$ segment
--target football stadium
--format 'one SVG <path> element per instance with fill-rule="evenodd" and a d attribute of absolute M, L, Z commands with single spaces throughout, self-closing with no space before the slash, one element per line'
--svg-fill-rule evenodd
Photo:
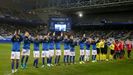
<path fill-rule="evenodd" d="M 0 75 L 132 75 L 133 73 L 133 50 L 132 52 L 133 46 L 133 0 L 0 0 Z"/>

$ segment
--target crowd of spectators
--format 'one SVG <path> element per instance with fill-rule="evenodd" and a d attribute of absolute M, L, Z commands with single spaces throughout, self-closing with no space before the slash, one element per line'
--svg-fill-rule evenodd
<path fill-rule="evenodd" d="M 31 33 L 31 35 L 40 34 L 46 33 L 47 27 L 46 29 L 46 25 L 16 25 L 4 24 L 0 24 L 0 36 L 6 37 L 4 36 L 10 36 L 14 34 L 15 30 L 20 30 L 22 34 L 26 31 L 29 31 L 27 32 Z"/>
<path fill-rule="evenodd" d="M 4 24 L 0 24 L 0 38 L 5 37 L 11 37 L 14 33 L 16 29 L 20 29 L 21 30 L 21 34 L 24 34 L 25 31 L 27 31 L 33 36 L 37 34 L 42 35 L 46 34 L 48 31 L 48 27 L 45 25 L 14 25 Z M 102 38 L 100 37 L 109 38 L 116 38 L 127 39 L 127 38 L 131 39 L 133 36 L 133 31 L 123 30 L 81 30 L 75 31 L 77 30 L 73 30 L 70 32 L 69 33 L 75 36 L 80 36 L 84 34 L 86 34 L 86 36 L 91 37 L 98 37 Z"/>

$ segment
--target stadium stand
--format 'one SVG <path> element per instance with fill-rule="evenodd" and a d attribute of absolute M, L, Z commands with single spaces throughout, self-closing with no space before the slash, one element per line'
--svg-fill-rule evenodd
<path fill-rule="evenodd" d="M 92 9 L 91 8 L 87 8 L 89 9 L 85 11 L 83 9 L 84 15 L 86 17 L 79 18 L 76 13 L 75 15 L 74 13 L 78 11 L 75 11 L 69 10 L 66 12 L 60 12 L 65 8 L 63 7 L 57 11 L 55 11 L 56 9 L 54 9 L 50 10 L 50 8 L 45 9 L 41 9 L 41 8 L 50 7 L 48 6 L 53 7 L 51 6 L 57 7 L 55 6 L 61 3 L 61 4 L 66 7 L 66 6 L 62 4 L 66 4 L 73 8 L 72 6 L 80 8 L 84 5 L 85 6 L 89 6 L 94 5 L 96 6 L 100 4 L 108 4 L 108 6 L 108 7 L 110 6 L 109 4 L 112 3 L 124 3 L 128 4 L 128 2 L 132 3 L 132 0 L 91 0 L 58 0 L 58 2 L 54 1 L 53 0 L 51 5 L 49 2 L 49 5 L 43 6 L 44 5 L 42 1 L 43 0 L 38 0 L 37 4 L 36 2 L 30 0 L 28 1 L 25 0 L 21 1 L 8 1 L 8 3 L 4 2 L 1 2 L 0 15 L 0 34 L 1 38 L 7 36 L 13 35 L 15 29 L 20 29 L 23 34 L 24 32 L 25 31 L 29 31 L 32 35 L 36 35 L 34 34 L 38 33 L 42 35 L 48 31 L 48 18 L 52 16 L 52 15 L 57 16 L 72 16 L 72 30 L 74 31 L 75 35 L 77 35 L 85 33 L 92 37 L 96 36 L 103 37 L 101 36 L 118 38 L 121 37 L 127 38 L 131 37 L 132 31 L 126 31 L 131 28 L 130 27 L 129 25 L 132 24 L 133 20 L 133 18 L 132 11 L 128 12 L 127 11 L 123 11 L 124 8 L 122 8 L 122 11 L 120 10 L 114 12 L 114 8 L 109 8 L 98 9 L 95 11 L 88 12 Z M 14 3 L 19 5 L 19 6 L 14 8 L 15 9 L 10 9 L 14 7 Z M 105 9 L 111 10 L 109 11 L 104 12 Z M 4 8 L 5 5 L 7 5 L 8 5 L 8 8 Z M 83 31 L 75 31 L 79 29 L 79 28 Z M 125 29 L 125 26 L 124 25 L 128 25 Z M 66 14 L 67 12 L 71 12 L 67 14 Z M 123 25 L 124 26 L 119 26 L 119 25 Z M 3 4 L 1 3 L 5 3 L 7 4 Z M 22 5 L 24 6 L 21 7 L 21 4 Z M 111 29 L 115 29 L 114 31 Z M 50 0 L 47 2 L 52 1 Z M 89 2 L 88 3 L 88 4 L 85 3 Z M 29 5 L 27 4 L 30 3 Z M 21 8 L 22 10 L 19 9 Z M 36 5 L 34 4 L 36 3 Z M 67 10 L 66 8 L 65 10 Z M 54 3 L 55 2 L 57 3 Z M 76 6 L 77 5 L 79 6 Z M 35 9 L 36 8 L 38 9 Z"/>

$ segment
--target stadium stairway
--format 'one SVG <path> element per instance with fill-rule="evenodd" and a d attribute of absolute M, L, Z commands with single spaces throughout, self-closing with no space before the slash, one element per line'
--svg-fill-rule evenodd
<path fill-rule="evenodd" d="M 105 36 L 108 37 L 114 32 L 112 31 Z"/>
<path fill-rule="evenodd" d="M 131 34 L 131 31 L 129 31 L 125 36 L 124 38 L 123 36 L 123 39 L 127 39 Z"/>
<path fill-rule="evenodd" d="M 95 31 L 91 33 L 90 36 L 94 35 L 95 33 Z"/>

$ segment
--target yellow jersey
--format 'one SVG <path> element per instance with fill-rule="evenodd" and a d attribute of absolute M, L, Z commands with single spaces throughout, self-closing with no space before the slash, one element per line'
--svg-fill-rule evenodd
<path fill-rule="evenodd" d="M 115 46 L 116 45 L 112 44 L 108 47 L 112 50 L 114 50 Z"/>
<path fill-rule="evenodd" d="M 100 48 L 100 42 L 99 42 L 97 43 L 96 44 L 96 48 Z"/>
<path fill-rule="evenodd" d="M 103 41 L 101 41 L 100 44 L 100 48 L 104 48 L 104 46 L 105 42 Z"/>

